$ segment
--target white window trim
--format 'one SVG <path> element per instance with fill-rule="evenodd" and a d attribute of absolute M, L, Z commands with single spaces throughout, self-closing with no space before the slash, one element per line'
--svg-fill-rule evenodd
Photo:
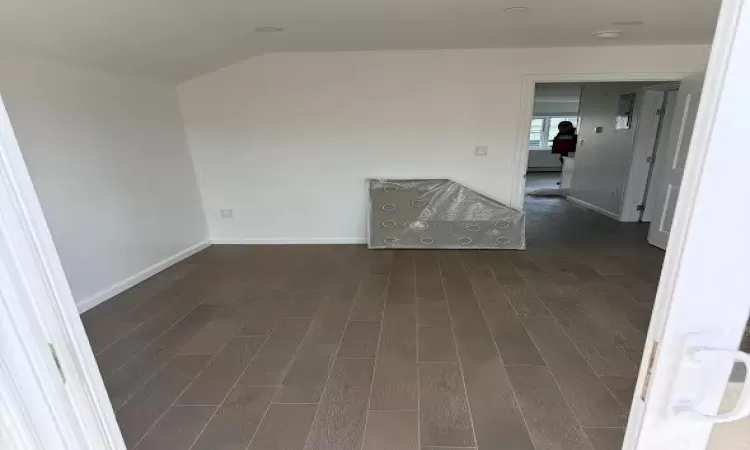
<path fill-rule="evenodd" d="M 531 119 L 544 119 L 544 124 L 541 136 L 540 143 L 545 143 L 544 145 L 536 146 L 529 144 L 529 150 L 535 151 L 546 150 L 551 150 L 551 146 L 547 145 L 551 131 L 552 133 L 552 118 L 567 118 L 576 117 L 576 126 L 578 121 L 579 117 L 574 115 L 552 114 L 535 114 Z"/>

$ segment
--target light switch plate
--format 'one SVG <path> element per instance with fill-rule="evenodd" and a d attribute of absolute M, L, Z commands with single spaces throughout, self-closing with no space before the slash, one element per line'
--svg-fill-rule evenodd
<path fill-rule="evenodd" d="M 231 209 L 221 209 L 220 212 L 221 217 L 227 219 L 232 219 L 233 217 L 233 210 Z"/>
<path fill-rule="evenodd" d="M 487 156 L 488 154 L 488 146 L 475 146 L 475 156 Z"/>

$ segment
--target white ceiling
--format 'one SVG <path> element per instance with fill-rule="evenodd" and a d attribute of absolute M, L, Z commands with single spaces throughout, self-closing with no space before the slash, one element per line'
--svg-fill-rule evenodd
<path fill-rule="evenodd" d="M 524 47 L 654 44 L 690 44 L 710 42 L 720 0 L 311 0 L 0 0 L 0 50 L 58 59 L 111 70 L 181 81 L 265 52 L 300 51 Z M 626 33 L 614 42 L 592 38 L 591 32 L 618 27 Z M 283 33 L 257 33 L 252 30 L 259 26 L 285 27 Z M 611 22 L 641 20 L 646 24 L 639 26 L 613 26 Z M 529 12 L 503 12 L 503 8 L 520 5 L 531 7 Z"/>

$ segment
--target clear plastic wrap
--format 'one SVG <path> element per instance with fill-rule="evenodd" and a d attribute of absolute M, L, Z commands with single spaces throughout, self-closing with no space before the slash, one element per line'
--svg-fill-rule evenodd
<path fill-rule="evenodd" d="M 418 179 L 410 180 L 388 179 L 369 179 L 367 183 L 369 203 L 368 232 L 369 236 L 368 245 L 371 249 L 396 248 L 427 249 L 431 248 L 454 249 L 464 248 L 483 249 L 506 249 L 525 250 L 525 213 L 502 204 L 449 179 Z"/>

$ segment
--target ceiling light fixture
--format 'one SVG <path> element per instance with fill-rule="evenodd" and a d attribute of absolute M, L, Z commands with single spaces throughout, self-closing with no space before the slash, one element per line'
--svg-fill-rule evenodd
<path fill-rule="evenodd" d="M 644 24 L 645 22 L 644 21 L 636 20 L 633 20 L 629 21 L 618 21 L 612 22 L 612 25 L 617 26 L 639 26 Z"/>
<path fill-rule="evenodd" d="M 595 37 L 601 39 L 612 39 L 620 37 L 623 33 L 619 30 L 601 30 L 603 31 L 598 31 L 592 34 Z"/>
<path fill-rule="evenodd" d="M 278 27 L 264 26 L 260 26 L 262 27 L 256 27 L 253 31 L 260 32 L 280 32 L 284 31 L 284 28 Z"/>
<path fill-rule="evenodd" d="M 514 6 L 516 7 L 511 7 L 503 8 L 502 11 L 505 12 L 524 12 L 530 10 L 530 8 L 529 7 L 519 6 Z"/>

